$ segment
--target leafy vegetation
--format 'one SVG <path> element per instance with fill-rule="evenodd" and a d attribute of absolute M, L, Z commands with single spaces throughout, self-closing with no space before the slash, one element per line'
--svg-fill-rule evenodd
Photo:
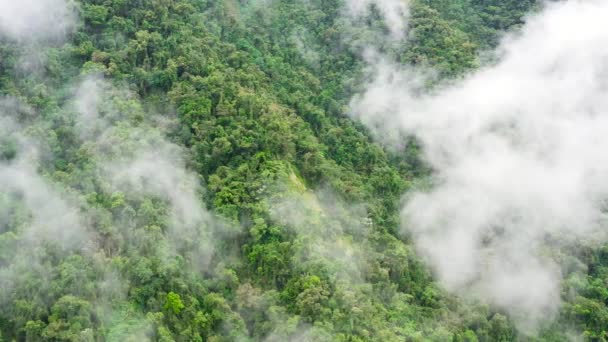
<path fill-rule="evenodd" d="M 345 115 L 364 66 L 359 58 L 361 42 L 373 40 L 373 29 L 343 20 L 340 1 L 128 0 L 83 0 L 79 2 L 81 24 L 66 44 L 46 49 L 44 69 L 26 73 L 20 66 L 25 47 L 7 38 L 0 45 L 0 91 L 25 105 L 4 104 L 29 138 L 40 142 L 45 152 L 35 169 L 88 219 L 99 250 L 66 247 L 50 240 L 32 247 L 26 228 L 36 218 L 18 194 L 3 190 L 0 202 L 3 216 L 0 228 L 0 341 L 246 341 L 250 340 L 371 341 L 457 341 L 566 340 L 572 331 L 583 331 L 587 339 L 600 341 L 608 338 L 606 247 L 565 246 L 560 251 L 567 280 L 562 287 L 565 304 L 559 317 L 533 337 L 519 334 L 507 315 L 483 304 L 447 294 L 438 286 L 406 237 L 398 234 L 400 196 L 430 172 L 418 156 L 419 148 L 413 140 L 400 152 L 389 151 L 373 141 L 365 129 Z M 411 6 L 411 43 L 399 47 L 390 42 L 376 42 L 378 48 L 394 54 L 405 64 L 415 64 L 436 69 L 442 78 L 455 78 L 479 66 L 479 53 L 496 45 L 501 34 L 522 24 L 522 17 L 536 6 L 536 1 L 415 0 Z M 120 160 L 121 153 L 137 153 L 139 146 L 166 140 L 183 153 L 186 167 L 206 189 L 195 196 L 211 212 L 207 237 L 186 238 L 184 231 L 172 229 L 171 202 L 156 195 L 108 186 L 101 165 Z M 85 79 L 102 77 L 111 83 L 101 103 L 85 101 L 84 108 L 96 107 L 111 124 L 109 146 L 81 138 L 72 90 Z M 9 132 L 0 138 L 2 162 L 11 165 L 22 153 L 18 138 Z M 164 123 L 159 130 L 152 120 L 160 115 Z M 94 97 L 92 90 L 78 97 Z"/>

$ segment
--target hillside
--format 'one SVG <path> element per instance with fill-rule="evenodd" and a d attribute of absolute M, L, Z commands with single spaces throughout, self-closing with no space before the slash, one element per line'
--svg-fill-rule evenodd
<path fill-rule="evenodd" d="M 408 228 L 408 222 L 428 222 L 403 207 L 409 197 L 441 185 L 439 163 L 425 154 L 434 146 L 415 132 L 422 124 L 397 132 L 392 118 L 367 118 L 371 104 L 384 99 L 372 92 L 375 65 L 397 65 L 399 70 L 419 70 L 427 76 L 415 90 L 424 93 L 435 93 L 501 61 L 500 44 L 505 34 L 518 36 L 529 15 L 545 10 L 537 0 L 462 0 L 360 1 L 354 10 L 343 0 L 47 0 L 27 0 L 22 5 L 0 2 L 0 74 L 0 341 L 561 341 L 573 339 L 600 341 L 608 339 L 608 248 L 599 235 L 571 238 L 560 230 L 539 233 L 540 237 L 516 242 L 540 241 L 540 254 L 558 268 L 561 282 L 537 289 L 555 292 L 556 301 L 532 303 L 526 295 L 496 299 L 474 285 L 481 274 L 464 279 L 465 285 L 453 286 L 424 246 L 416 228 Z M 533 276 L 503 283 L 524 292 L 537 290 Z M 565 182 L 563 192 L 574 210 L 586 210 Z M 439 196 L 414 208 L 419 213 L 435 213 L 431 203 L 445 204 Z M 397 112 L 401 92 L 387 99 L 388 112 Z M 463 96 L 463 104 L 428 103 L 443 109 L 453 105 L 467 108 L 469 97 Z M 403 10 L 403 27 L 393 13 Z M 460 210 L 474 213 L 465 199 Z M 453 272 L 467 272 L 455 262 Z M 512 253 L 497 247 L 489 253 Z M 400 89 L 397 80 L 386 89 Z M 387 79 L 399 78 L 390 70 Z"/>

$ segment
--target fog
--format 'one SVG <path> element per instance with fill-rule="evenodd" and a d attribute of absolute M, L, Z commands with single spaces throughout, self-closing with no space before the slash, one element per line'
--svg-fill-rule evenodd
<path fill-rule="evenodd" d="M 608 193 L 608 154 L 608 117 L 605 112 L 608 104 L 608 50 L 604 48 L 608 40 L 608 3 L 601 1 L 570 1 L 546 5 L 542 12 L 530 18 L 521 31 L 507 36 L 496 51 L 498 62 L 472 73 L 460 81 L 446 83 L 426 92 L 424 87 L 428 72 L 399 65 L 378 54 L 367 54 L 368 74 L 374 79 L 351 103 L 351 114 L 369 126 L 377 137 L 392 145 L 407 135 L 415 136 L 422 143 L 424 160 L 435 170 L 431 187 L 406 195 L 403 211 L 403 232 L 411 235 L 417 247 L 447 289 L 457 293 L 477 296 L 509 312 L 522 330 L 534 330 L 540 323 L 556 314 L 560 304 L 559 287 L 561 275 L 556 264 L 543 249 L 547 235 L 553 235 L 573 239 L 598 233 L 604 222 L 603 201 Z"/>
<path fill-rule="evenodd" d="M 345 3 L 345 11 L 348 16 L 357 17 L 368 15 L 372 7 L 375 7 L 384 19 L 389 30 L 391 38 L 400 39 L 404 37 L 405 35 L 407 24 L 407 18 L 409 14 L 408 1 L 406 0 L 347 0 Z"/>
<path fill-rule="evenodd" d="M 4 36 L 21 42 L 54 41 L 62 40 L 76 27 L 77 19 L 75 4 L 67 0 L 0 0 L 0 36 Z"/>

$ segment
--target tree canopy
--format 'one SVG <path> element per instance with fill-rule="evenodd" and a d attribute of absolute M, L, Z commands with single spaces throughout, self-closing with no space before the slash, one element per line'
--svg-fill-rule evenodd
<path fill-rule="evenodd" d="M 407 236 L 398 233 L 401 195 L 424 182 L 432 171 L 420 158 L 421 146 L 411 138 L 398 151 L 376 143 L 368 130 L 347 116 L 348 104 L 365 72 L 360 47 L 369 42 L 405 64 L 435 69 L 440 79 L 455 79 L 480 66 L 480 53 L 495 46 L 503 33 L 521 26 L 525 14 L 536 9 L 537 1 L 411 0 L 408 45 L 374 40 L 382 19 L 373 13 L 355 22 L 344 20 L 342 1 L 128 0 L 78 0 L 78 27 L 62 42 L 25 44 L 9 37 L 0 40 L 0 112 L 3 126 L 0 142 L 0 296 L 0 341 L 458 341 L 567 340 L 573 331 L 582 331 L 586 339 L 600 341 L 608 338 L 607 248 L 591 244 L 565 245 L 558 253 L 564 264 L 563 305 L 559 317 L 532 336 L 520 334 L 508 314 L 483 303 L 449 294 L 441 288 Z M 39 62 L 23 63 L 40 50 Z"/>

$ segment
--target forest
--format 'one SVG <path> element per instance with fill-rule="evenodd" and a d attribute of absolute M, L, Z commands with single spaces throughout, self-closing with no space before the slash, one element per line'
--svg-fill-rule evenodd
<path fill-rule="evenodd" d="M 606 84 L 608 28 L 603 22 L 608 6 L 600 1 L 465 0 L 0 0 L 0 341 L 257 341 L 272 342 L 343 341 L 608 341 L 608 239 L 605 235 L 608 162 L 606 155 Z"/>

